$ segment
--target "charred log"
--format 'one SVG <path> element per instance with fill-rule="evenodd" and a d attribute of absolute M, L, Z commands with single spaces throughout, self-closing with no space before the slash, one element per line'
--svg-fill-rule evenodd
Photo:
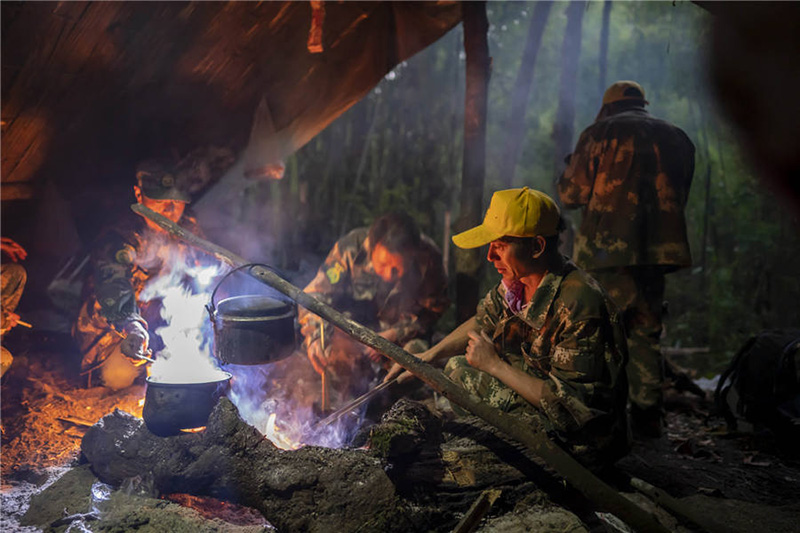
<path fill-rule="evenodd" d="M 559 485 L 555 478 L 538 465 L 534 454 L 475 417 L 447 422 L 419 402 L 399 400 L 370 431 L 368 450 L 335 450 L 310 446 L 294 451 L 282 451 L 240 418 L 237 409 L 224 397 L 215 408 L 204 431 L 163 438 L 150 433 L 141 420 L 119 410 L 109 414 L 87 432 L 81 448 L 95 475 L 103 482 L 122 487 L 131 479 L 146 478 L 157 494 L 181 493 L 213 497 L 254 508 L 281 531 L 398 531 L 421 530 L 450 531 L 480 495 L 489 489 L 502 494 L 492 511 L 500 513 L 515 510 L 524 500 L 551 501 L 546 490 L 557 495 Z"/>
<path fill-rule="evenodd" d="M 385 518 L 399 509 L 394 487 L 384 472 L 380 461 L 361 451 L 328 449 L 310 446 L 293 452 L 281 451 L 240 418 L 234 405 L 223 397 L 212 412 L 206 431 L 165 438 L 156 437 L 147 430 L 142 420 L 120 411 L 109 414 L 87 432 L 82 444 L 82 451 L 98 478 L 107 483 L 118 486 L 127 479 L 147 472 L 152 473 L 155 488 L 161 493 L 185 493 L 211 496 L 256 508 L 281 531 L 356 531 L 368 524 L 381 524 L 385 531 Z M 404 527 L 395 520 L 396 527 Z"/>
<path fill-rule="evenodd" d="M 514 510 L 525 500 L 535 495 L 535 500 L 551 502 L 551 496 L 561 500 L 564 490 L 557 477 L 543 467 L 541 459 L 521 445 L 506 437 L 495 428 L 475 416 L 454 420 L 444 420 L 421 403 L 403 399 L 397 402 L 370 431 L 369 447 L 372 454 L 383 459 L 388 463 L 386 471 L 397 487 L 398 493 L 418 506 L 436 510 L 438 524 L 447 526 L 449 532 L 468 508 L 488 492 L 503 495 L 493 509 L 499 513 Z"/>

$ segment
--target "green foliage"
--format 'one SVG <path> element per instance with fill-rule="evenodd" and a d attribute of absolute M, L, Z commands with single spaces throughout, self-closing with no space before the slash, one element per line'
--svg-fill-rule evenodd
<path fill-rule="evenodd" d="M 800 284 L 800 240 L 797 221 L 749 167 L 730 125 L 718 115 L 705 77 L 711 16 L 692 2 L 615 2 L 611 11 L 607 75 L 603 87 L 618 79 L 635 79 L 644 86 L 652 113 L 684 128 L 697 147 L 696 168 L 687 214 L 695 267 L 668 276 L 667 297 L 671 305 L 664 343 L 675 346 L 711 345 L 712 355 L 706 361 L 705 370 L 716 371 L 747 337 L 764 328 L 796 326 L 800 311 L 797 297 Z M 375 216 L 392 209 L 404 209 L 417 219 L 421 228 L 442 246 L 446 211 L 457 215 L 463 152 L 463 112 L 465 61 L 461 26 L 395 69 L 383 82 L 297 154 L 293 191 L 307 187 L 307 202 L 299 202 L 301 231 L 293 245 L 322 255 L 344 231 L 369 223 Z M 557 172 L 552 131 L 558 101 L 561 49 L 567 3 L 553 4 L 536 61 L 527 113 L 525 138 L 513 185 L 526 185 L 552 193 Z M 486 5 L 490 24 L 488 36 L 492 65 L 488 107 L 485 204 L 503 180 L 497 174 L 507 141 L 505 134 L 512 93 L 534 6 L 533 2 L 491 2 Z M 593 121 L 600 105 L 599 57 L 603 2 L 587 2 L 584 18 L 576 104 L 575 137 Z M 497 281 L 496 273 L 487 271 L 483 286 Z"/>

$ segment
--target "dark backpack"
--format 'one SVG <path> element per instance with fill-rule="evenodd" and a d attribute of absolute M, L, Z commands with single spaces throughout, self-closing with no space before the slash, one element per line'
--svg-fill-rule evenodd
<path fill-rule="evenodd" d="M 725 418 L 730 428 L 734 430 L 755 430 L 769 428 L 778 435 L 795 439 L 800 437 L 800 330 L 769 330 L 749 339 L 735 356 L 726 370 L 720 377 L 715 393 L 715 404 L 717 409 Z"/>

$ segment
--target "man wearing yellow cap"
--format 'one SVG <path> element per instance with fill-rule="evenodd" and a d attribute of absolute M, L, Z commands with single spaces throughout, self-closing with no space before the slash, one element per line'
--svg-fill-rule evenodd
<path fill-rule="evenodd" d="M 659 344 L 662 327 L 662 310 L 666 273 L 691 264 L 684 212 L 694 170 L 694 146 L 684 132 L 672 124 L 652 116 L 643 108 L 647 104 L 643 88 L 634 81 L 620 81 L 611 85 L 604 94 L 602 107 L 595 122 L 582 133 L 567 168 L 558 181 L 559 197 L 566 208 L 582 208 L 583 219 L 575 237 L 574 261 L 598 280 L 622 312 L 628 338 L 630 359 L 627 371 L 630 386 L 631 418 L 635 433 L 647 437 L 660 436 L 662 421 L 662 385 L 664 378 L 664 364 Z"/>
<path fill-rule="evenodd" d="M 559 209 L 549 196 L 527 188 L 496 191 L 482 224 L 453 237 L 453 242 L 461 248 L 474 248 L 489 244 L 487 258 L 503 278 L 479 303 L 476 314 L 419 357 L 428 362 L 448 360 L 445 370 L 449 377 L 497 408 L 520 416 L 524 421 L 547 431 L 577 458 L 589 467 L 602 467 L 627 452 L 628 438 L 626 413 L 627 387 L 623 369 L 627 355 L 624 335 L 617 312 L 597 283 L 558 252 L 558 234 L 562 224 Z M 400 372 L 400 367 L 393 367 L 387 379 Z"/>

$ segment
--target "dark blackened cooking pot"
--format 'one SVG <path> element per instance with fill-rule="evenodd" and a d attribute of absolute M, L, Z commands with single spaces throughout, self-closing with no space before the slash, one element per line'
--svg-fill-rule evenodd
<path fill-rule="evenodd" d="M 214 333 L 214 355 L 223 364 L 257 365 L 275 362 L 291 355 L 297 347 L 297 334 L 295 324 L 297 312 L 295 303 L 261 295 L 248 295 L 229 297 L 215 304 L 215 295 L 220 286 L 230 274 L 251 265 L 245 265 L 228 273 L 220 282 L 212 293 L 211 302 L 207 307 L 212 322 Z"/>
<path fill-rule="evenodd" d="M 148 377 L 146 393 L 142 416 L 149 431 L 154 434 L 162 437 L 180 434 L 182 429 L 189 429 L 201 427 L 206 425 L 211 412 L 220 397 L 226 393 L 231 377 L 231 373 L 220 371 L 218 378 L 206 382 L 192 383 L 176 383 L 155 381 L 152 377 Z"/>

